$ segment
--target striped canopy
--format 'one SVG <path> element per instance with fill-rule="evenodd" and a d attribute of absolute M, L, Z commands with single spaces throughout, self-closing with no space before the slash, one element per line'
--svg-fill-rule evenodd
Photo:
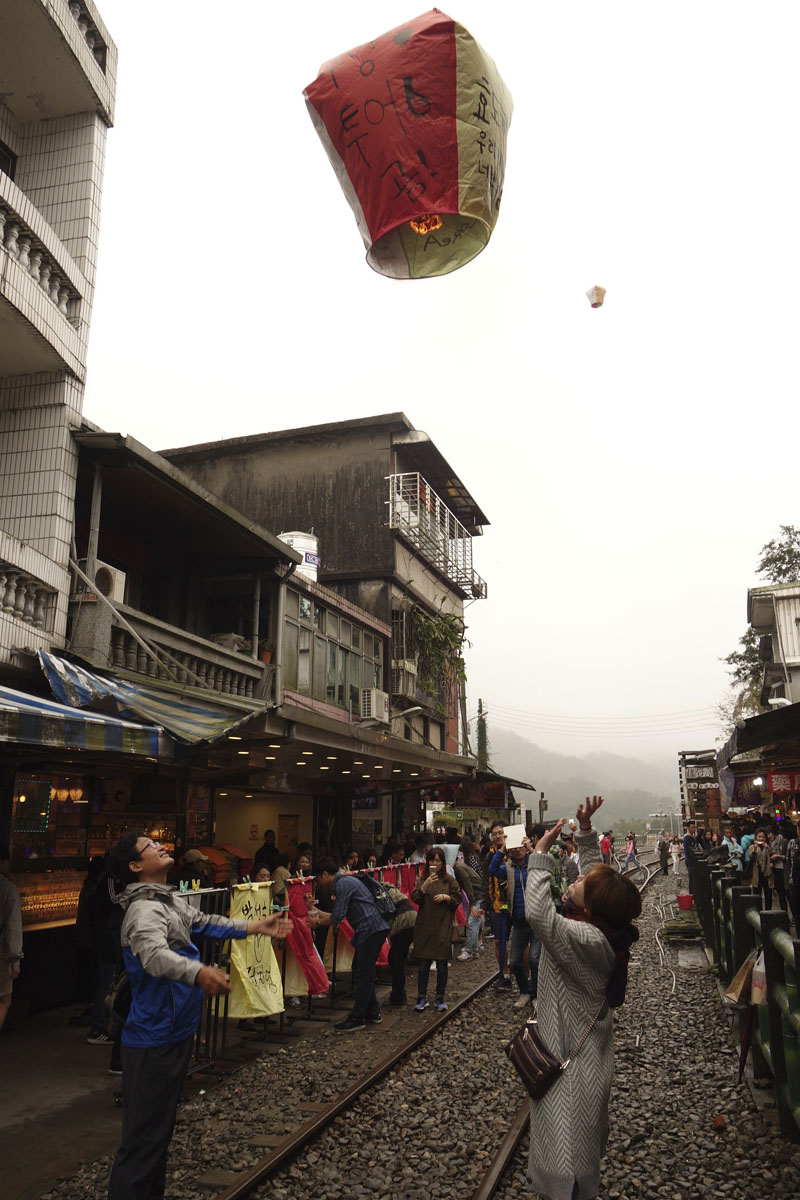
<path fill-rule="evenodd" d="M 157 726 L 138 724 L 107 715 L 90 713 L 6 687 L 0 687 L 0 741 L 62 749 L 83 749 L 152 757 L 171 757 L 172 743 Z"/>

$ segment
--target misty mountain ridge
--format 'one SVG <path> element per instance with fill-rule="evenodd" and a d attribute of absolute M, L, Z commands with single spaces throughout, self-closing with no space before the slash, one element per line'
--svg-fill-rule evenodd
<path fill-rule="evenodd" d="M 495 726 L 489 726 L 489 761 L 492 770 L 535 786 L 536 794 L 517 789 L 515 794 L 522 807 L 531 809 L 534 820 L 538 820 L 538 794 L 543 791 L 548 806 L 545 816 L 550 820 L 572 815 L 586 796 L 601 794 L 605 800 L 599 825 L 603 828 L 621 827 L 630 819 L 648 819 L 652 813 L 668 813 L 676 810 L 678 797 L 678 762 L 667 758 L 661 763 L 647 763 L 635 758 L 602 751 L 593 751 L 581 756 L 560 754 L 543 748 L 515 733 Z M 651 821 L 655 828 L 668 822 Z"/>

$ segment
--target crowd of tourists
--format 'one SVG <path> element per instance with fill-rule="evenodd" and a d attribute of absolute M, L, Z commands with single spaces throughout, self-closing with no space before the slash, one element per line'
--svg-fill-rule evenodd
<path fill-rule="evenodd" d="M 202 994 L 223 995 L 231 989 L 227 972 L 201 963 L 197 937 L 240 938 L 259 933 L 286 939 L 296 923 L 304 924 L 321 960 L 330 929 L 346 928 L 354 951 L 351 1011 L 332 1027 L 337 1033 L 356 1033 L 383 1022 L 376 985 L 376 964 L 387 943 L 392 986 L 385 1005 L 446 1012 L 450 965 L 493 953 L 498 970 L 492 987 L 501 992 L 515 991 L 514 1004 L 533 1018 L 552 1053 L 567 1060 L 579 1042 L 582 1048 L 557 1086 L 532 1104 L 529 1182 L 540 1195 L 556 1200 L 595 1196 L 607 1130 L 607 1108 L 613 1068 L 611 1009 L 624 1000 L 629 949 L 638 936 L 632 922 L 641 910 L 640 894 L 623 872 L 639 863 L 635 835 L 627 835 L 623 871 L 613 861 L 613 831 L 594 831 L 591 821 L 603 801 L 597 797 L 579 808 L 573 821 L 532 825 L 517 845 L 498 819 L 479 837 L 450 830 L 418 835 L 413 843 L 387 842 L 381 852 L 362 856 L 356 848 L 313 856 L 311 845 L 300 843 L 290 855 L 277 850 L 274 832 L 268 831 L 252 863 L 251 881 L 273 883 L 273 899 L 286 911 L 292 881 L 302 881 L 304 906 L 292 906 L 292 920 L 277 915 L 258 922 L 205 915 L 195 907 L 176 901 L 176 885 L 207 881 L 208 860 L 199 850 L 189 850 L 177 865 L 166 849 L 138 830 L 123 836 L 105 860 L 92 861 L 79 905 L 76 938 L 90 1044 L 114 1043 L 111 1071 L 122 1074 L 124 1095 L 123 1140 L 112 1170 L 110 1197 L 162 1195 L 167 1152 L 178 1098 L 199 1020 Z M 712 854 L 727 860 L 761 893 L 763 907 L 800 908 L 800 841 L 794 826 L 765 817 L 727 821 L 720 836 L 690 823 L 682 841 L 662 831 L 657 842 L 662 869 L 687 870 L 690 892 L 696 857 Z M 126 968 L 132 996 L 130 1015 L 114 1036 L 108 1030 L 105 996 L 121 963 Z M 578 1126 L 577 1112 L 593 1111 L 593 1127 Z M 6 957 L 14 968 L 15 943 Z M 406 969 L 413 953 L 415 975 Z"/>

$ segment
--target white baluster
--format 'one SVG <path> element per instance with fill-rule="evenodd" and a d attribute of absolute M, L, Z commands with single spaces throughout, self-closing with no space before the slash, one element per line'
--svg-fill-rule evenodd
<path fill-rule="evenodd" d="M 7 577 L 7 583 L 3 605 L 3 612 L 13 613 L 15 608 L 16 588 L 19 576 L 17 572 L 9 571 Z"/>
<path fill-rule="evenodd" d="M 9 222 L 6 227 L 5 245 L 8 252 L 15 258 L 18 256 L 18 245 L 19 225 L 14 222 Z"/>
<path fill-rule="evenodd" d="M 75 0 L 70 0 L 68 6 L 71 13 L 77 22 L 79 20 L 82 12 L 80 4 Z"/>
<path fill-rule="evenodd" d="M 28 583 L 24 578 L 20 577 L 17 583 L 16 596 L 14 608 L 14 614 L 18 619 L 23 619 Z"/>
<path fill-rule="evenodd" d="M 52 274 L 50 280 L 49 292 L 50 298 L 54 303 L 58 304 L 58 295 L 61 284 L 61 278 L 56 274 Z"/>
<path fill-rule="evenodd" d="M 19 238 L 18 248 L 19 247 L 18 259 L 19 265 L 25 269 L 29 269 L 30 261 L 31 239 L 27 235 Z"/>
<path fill-rule="evenodd" d="M 68 309 L 67 305 L 70 297 L 70 292 L 68 288 L 63 286 L 59 289 L 58 296 L 58 310 L 66 316 L 68 315 Z"/>
<path fill-rule="evenodd" d="M 33 625 L 38 629 L 43 629 L 45 625 L 46 601 L 47 593 L 45 589 L 40 588 L 35 591 L 35 598 L 33 616 Z"/>
<path fill-rule="evenodd" d="M 1 611 L 4 602 L 7 583 L 7 575 L 4 569 L 0 574 L 0 609 Z"/>
<path fill-rule="evenodd" d="M 37 283 L 40 281 L 40 272 L 42 260 L 42 252 L 34 249 L 30 256 L 29 273 Z"/>
<path fill-rule="evenodd" d="M 5 226 L 7 219 L 7 215 L 4 210 L 0 209 L 0 247 L 2 247 L 4 243 L 4 232 Z"/>
<path fill-rule="evenodd" d="M 28 580 L 27 585 L 26 596 L 22 618 L 25 622 L 33 624 L 36 590 L 35 582 Z"/>
<path fill-rule="evenodd" d="M 121 628 L 114 626 L 111 631 L 112 657 L 112 662 L 113 666 L 120 668 L 124 667 L 125 661 L 124 655 L 123 636 L 124 631 Z"/>
<path fill-rule="evenodd" d="M 45 259 L 42 263 L 40 268 L 39 281 L 41 287 L 49 296 L 49 280 L 52 268 L 50 263 Z"/>

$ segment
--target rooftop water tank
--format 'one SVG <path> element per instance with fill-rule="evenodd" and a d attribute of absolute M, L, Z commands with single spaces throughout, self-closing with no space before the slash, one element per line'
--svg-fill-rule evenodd
<path fill-rule="evenodd" d="M 301 531 L 288 531 L 279 534 L 279 538 L 301 555 L 303 560 L 296 568 L 297 572 L 316 582 L 321 562 L 318 539 L 314 534 Z"/>

